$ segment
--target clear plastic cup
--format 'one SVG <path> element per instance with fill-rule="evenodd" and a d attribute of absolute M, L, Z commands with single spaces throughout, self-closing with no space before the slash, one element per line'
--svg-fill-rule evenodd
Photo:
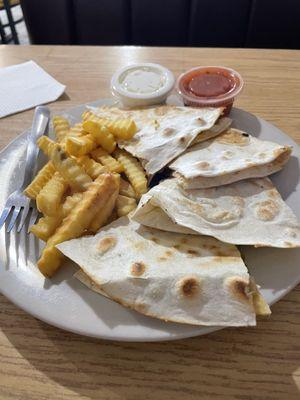
<path fill-rule="evenodd" d="M 176 83 L 176 88 L 177 92 L 182 99 L 185 105 L 195 107 L 225 107 L 223 115 L 228 115 L 232 107 L 235 98 L 242 90 L 244 82 L 240 74 L 233 69 L 220 66 L 201 66 L 188 70 L 179 76 Z"/>

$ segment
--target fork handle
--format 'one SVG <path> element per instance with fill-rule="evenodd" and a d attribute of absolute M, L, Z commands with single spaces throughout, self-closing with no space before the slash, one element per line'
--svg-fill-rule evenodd
<path fill-rule="evenodd" d="M 24 177 L 22 188 L 27 187 L 32 180 L 36 163 L 37 158 L 39 151 L 39 149 L 36 143 L 37 139 L 41 136 L 45 134 L 48 126 L 50 114 L 49 108 L 45 106 L 38 106 L 35 110 L 33 122 L 31 130 L 28 136 L 28 143 L 27 148 L 25 168 Z"/>

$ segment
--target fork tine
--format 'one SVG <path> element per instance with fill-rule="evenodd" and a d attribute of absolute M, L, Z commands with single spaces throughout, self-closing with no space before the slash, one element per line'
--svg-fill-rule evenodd
<path fill-rule="evenodd" d="M 11 219 L 7 228 L 7 231 L 9 234 L 15 224 L 16 221 L 20 212 L 21 207 L 15 207 L 12 215 Z"/>
<path fill-rule="evenodd" d="M 28 231 L 27 231 L 29 234 L 29 230 L 31 226 L 35 223 L 38 217 L 38 212 L 36 208 L 32 208 L 32 210 L 29 223 L 28 227 Z"/>
<path fill-rule="evenodd" d="M 22 215 L 20 221 L 18 225 L 17 232 L 19 233 L 21 230 L 23 226 L 29 211 L 29 202 L 24 208 L 22 211 Z"/>
<path fill-rule="evenodd" d="M 5 222 L 11 210 L 11 207 L 5 207 L 1 215 L 0 220 L 0 229 L 1 229 Z"/>

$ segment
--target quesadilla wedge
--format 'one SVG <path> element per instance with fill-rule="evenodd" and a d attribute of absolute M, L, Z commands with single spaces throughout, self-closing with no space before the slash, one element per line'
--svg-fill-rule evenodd
<path fill-rule="evenodd" d="M 176 172 L 173 174 L 178 178 L 179 182 L 184 188 L 191 189 L 197 189 L 213 187 L 231 183 L 244 179 L 251 178 L 264 177 L 280 170 L 289 159 L 291 152 L 291 148 L 268 141 L 264 141 L 256 138 L 244 132 L 231 128 L 215 138 L 192 147 L 184 154 L 171 163 L 169 167 Z"/>
<path fill-rule="evenodd" d="M 182 189 L 175 179 L 166 180 L 154 187 L 142 197 L 138 207 L 132 217 L 137 222 L 155 228 L 168 230 L 172 229 L 171 221 L 178 225 L 176 229 L 190 229 L 185 233 L 195 233 L 212 236 L 227 243 L 260 246 L 285 248 L 300 247 L 300 224 L 293 212 L 285 203 L 277 190 L 268 178 L 259 178 L 240 181 L 235 183 L 214 188 L 192 190 Z"/>
<path fill-rule="evenodd" d="M 165 232 L 141 226 L 137 223 L 123 217 L 104 228 L 95 236 L 88 236 L 62 243 L 57 246 L 63 253 L 77 263 L 93 282 L 112 299 L 143 314 L 167 321 L 189 324 L 227 326 L 247 326 L 256 324 L 255 306 L 258 302 L 256 288 L 251 279 L 236 247 L 218 241 L 214 238 Z M 270 314 L 269 307 L 265 303 L 265 314 Z"/>
<path fill-rule="evenodd" d="M 198 108 L 171 106 L 161 106 L 157 107 L 126 110 L 114 107 L 105 107 L 94 109 L 92 107 L 91 111 L 101 117 L 110 119 L 129 118 L 133 118 L 139 130 L 132 139 L 128 141 L 121 141 L 118 143 L 119 147 L 124 148 L 134 156 L 140 158 L 148 175 L 153 175 L 186 150 L 196 138 L 201 141 L 201 132 L 210 130 L 223 112 L 223 108 Z M 217 129 L 205 134 L 204 141 L 211 135 L 216 135 L 221 131 Z"/>

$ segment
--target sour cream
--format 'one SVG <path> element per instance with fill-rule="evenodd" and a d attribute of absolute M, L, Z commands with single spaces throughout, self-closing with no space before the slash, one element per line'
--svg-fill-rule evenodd
<path fill-rule="evenodd" d="M 123 88 L 129 92 L 147 94 L 156 92 L 164 86 L 166 79 L 164 75 L 158 70 L 154 68 L 150 67 L 137 67 L 127 70 L 120 78 L 120 83 Z"/>
<path fill-rule="evenodd" d="M 117 71 L 113 76 L 111 82 L 111 86 L 112 94 L 120 99 L 125 106 L 141 106 L 163 103 L 173 88 L 175 81 L 173 74 L 166 68 L 158 64 L 146 63 L 142 64 L 136 64 L 128 66 Z"/>

